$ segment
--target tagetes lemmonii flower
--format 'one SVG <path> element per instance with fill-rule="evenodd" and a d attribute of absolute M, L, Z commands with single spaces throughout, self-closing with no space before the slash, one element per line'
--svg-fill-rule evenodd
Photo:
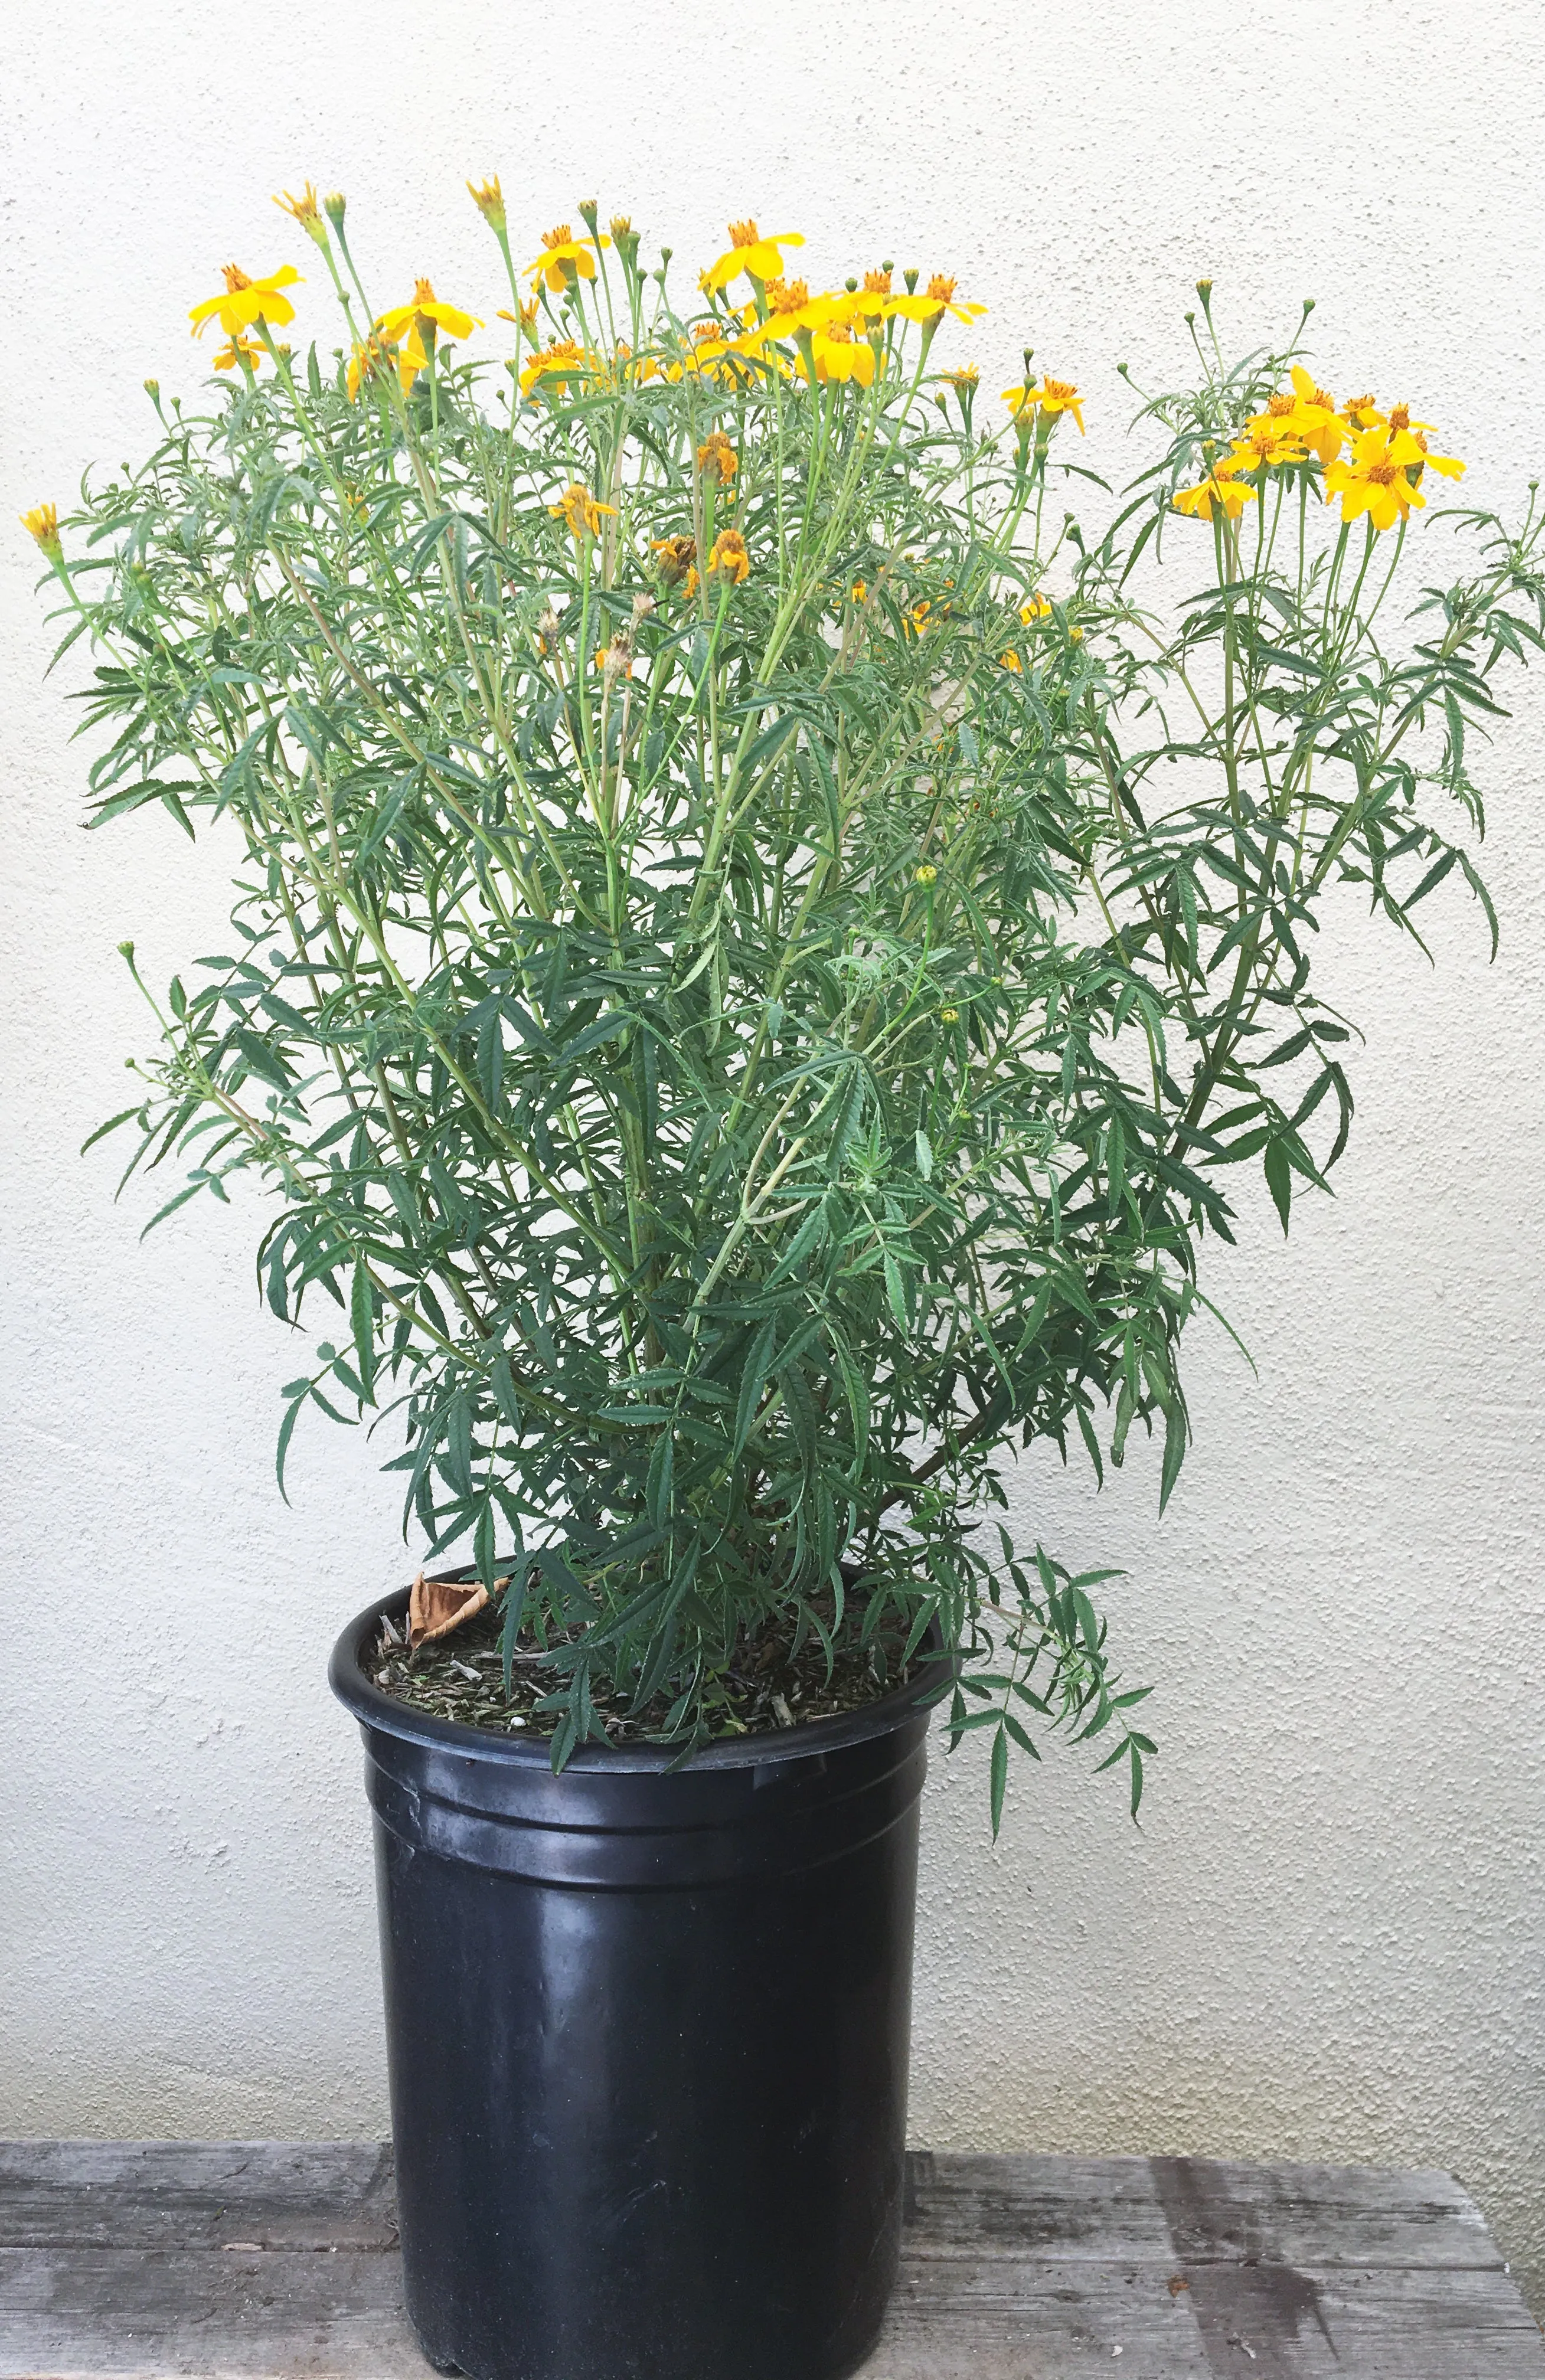
<path fill-rule="evenodd" d="M 616 507 L 600 503 L 580 483 L 572 483 L 558 503 L 548 507 L 551 514 L 565 520 L 577 542 L 587 534 L 597 535 L 602 528 L 602 516 L 614 516 Z"/>
<path fill-rule="evenodd" d="M 597 276 L 594 249 L 611 245 L 604 234 L 594 240 L 574 240 L 570 225 L 562 224 L 542 234 L 542 251 L 533 263 L 522 269 L 535 280 L 544 278 L 550 290 L 559 291 L 578 279 L 592 280 Z"/>
<path fill-rule="evenodd" d="M 855 381 L 866 389 L 872 384 L 876 368 L 875 347 L 867 337 L 855 338 L 848 322 L 832 319 L 809 334 L 816 378 L 823 382 Z M 799 365 L 801 371 L 807 370 L 802 354 Z"/>
<path fill-rule="evenodd" d="M 229 370 L 241 364 L 256 371 L 266 358 L 266 350 L 239 331 L 232 334 L 228 344 L 213 355 L 213 363 L 216 370 Z"/>
<path fill-rule="evenodd" d="M 374 370 L 388 369 L 394 361 L 394 351 L 390 345 L 373 334 L 363 345 L 357 344 L 352 352 L 347 370 L 346 381 L 348 398 L 351 403 L 357 401 L 360 386 L 365 379 Z"/>
<path fill-rule="evenodd" d="M 1347 425 L 1329 392 L 1320 387 L 1301 365 L 1292 369 L 1293 393 L 1280 392 L 1270 397 L 1266 413 L 1252 418 L 1246 427 L 1251 436 L 1270 429 L 1300 442 L 1328 468 L 1335 460 L 1346 437 Z"/>
<path fill-rule="evenodd" d="M 1040 383 L 1030 382 L 1002 392 L 1003 401 L 1008 405 L 1016 424 L 1022 429 L 1031 420 L 1038 410 L 1049 423 L 1064 412 L 1073 418 L 1081 436 L 1086 433 L 1081 409 L 1082 399 L 1077 385 L 1049 376 Z"/>
<path fill-rule="evenodd" d="M 804 245 L 802 234 L 772 235 L 763 238 L 754 219 L 730 223 L 727 228 L 731 245 L 701 275 L 701 285 L 708 291 L 722 289 L 744 273 L 765 285 L 781 277 L 783 270 L 781 249 Z"/>
<path fill-rule="evenodd" d="M 1308 459 L 1308 450 L 1292 425 L 1292 418 L 1257 417 L 1248 426 L 1246 435 L 1234 441 L 1229 461 L 1235 470 L 1247 472 L 1302 462 Z"/>
<path fill-rule="evenodd" d="M 727 528 L 716 538 L 709 554 L 707 568 L 709 577 L 728 585 L 743 583 L 749 577 L 750 564 L 744 540 L 738 532 Z"/>
<path fill-rule="evenodd" d="M 931 278 L 925 292 L 894 296 L 888 300 L 885 310 L 887 317 L 897 317 L 925 324 L 936 323 L 946 310 L 967 324 L 983 316 L 990 310 L 984 305 L 955 298 L 956 282 L 952 276 L 935 275 Z"/>
<path fill-rule="evenodd" d="M 721 485 L 728 485 L 734 478 L 738 467 L 738 458 L 727 433 L 717 428 L 697 450 L 697 468 L 702 476 L 715 478 Z"/>
<path fill-rule="evenodd" d="M 688 355 L 664 368 L 663 378 L 677 382 L 687 373 L 705 379 L 744 383 L 748 372 L 744 359 L 746 351 L 739 343 L 725 337 L 723 327 L 715 322 L 697 323 L 693 332 L 693 346 Z"/>
<path fill-rule="evenodd" d="M 233 263 L 222 268 L 225 285 L 225 292 L 191 309 L 189 318 L 194 336 L 200 336 L 212 318 L 230 335 L 247 330 L 261 319 L 272 326 L 286 325 L 294 317 L 294 306 L 281 293 L 286 287 L 302 280 L 295 267 L 287 265 L 268 275 L 252 278 Z"/>
<path fill-rule="evenodd" d="M 1256 501 L 1257 491 L 1234 477 L 1238 466 L 1233 457 L 1224 457 L 1215 464 L 1206 480 L 1192 488 L 1177 492 L 1173 498 L 1174 507 L 1183 514 L 1210 522 L 1214 506 L 1220 504 L 1230 519 L 1237 519 L 1247 503 Z"/>
<path fill-rule="evenodd" d="M 56 507 L 52 504 L 40 504 L 18 516 L 23 527 L 50 559 L 56 559 L 62 552 L 62 543 L 58 531 Z"/>
<path fill-rule="evenodd" d="M 481 319 L 437 298 L 431 281 L 417 279 L 413 299 L 377 317 L 376 329 L 383 338 L 398 346 L 397 369 L 404 395 L 408 394 L 418 374 L 426 369 L 439 331 L 443 328 L 452 338 L 466 339 L 474 327 L 481 327 Z"/>
<path fill-rule="evenodd" d="M 1414 468 L 1418 472 L 1429 462 L 1452 478 L 1466 468 L 1454 457 L 1431 457 L 1422 439 L 1409 431 L 1400 431 L 1391 438 L 1385 426 L 1378 425 L 1353 435 L 1350 456 L 1334 463 L 1325 475 L 1326 498 L 1341 497 L 1343 522 L 1366 516 L 1376 531 L 1381 532 L 1405 520 L 1412 508 L 1424 508 L 1426 499 L 1407 474 Z"/>
<path fill-rule="evenodd" d="M 1425 432 L 1434 428 L 1433 424 L 1411 420 L 1407 407 L 1396 406 L 1389 413 L 1385 426 L 1390 438 L 1392 453 L 1405 468 L 1416 469 L 1419 478 L 1421 470 L 1429 467 L 1446 478 L 1456 479 L 1462 477 L 1466 466 L 1457 458 L 1433 454 L 1429 449 Z"/>
<path fill-rule="evenodd" d="M 598 367 L 600 359 L 574 341 L 554 341 L 530 358 L 522 371 L 520 381 L 522 394 L 529 395 L 542 379 L 549 377 L 565 380 L 581 377 Z"/>

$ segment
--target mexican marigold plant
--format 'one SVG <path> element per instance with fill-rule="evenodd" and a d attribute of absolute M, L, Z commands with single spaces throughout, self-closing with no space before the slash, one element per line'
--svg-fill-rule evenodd
<path fill-rule="evenodd" d="M 1140 407 L 1162 449 L 1095 530 L 1046 498 L 1073 477 L 1085 402 L 1075 382 L 1031 372 L 991 407 L 970 364 L 936 365 L 939 334 L 981 315 L 950 278 L 878 265 L 825 292 L 788 275 L 799 239 L 741 222 L 679 305 L 629 221 L 584 205 L 518 264 L 497 178 L 469 188 L 506 269 L 492 361 L 468 353 L 480 319 L 423 278 L 367 297 L 337 193 L 279 201 L 319 253 L 348 331 L 343 349 L 291 345 L 299 275 L 229 267 L 190 319 L 225 335 L 211 400 L 164 403 L 149 460 L 25 518 L 89 651 L 94 824 L 153 805 L 240 841 L 231 947 L 152 991 L 159 1040 L 125 1126 L 140 1163 L 189 1167 L 156 1218 L 251 1171 L 274 1193 L 259 1277 L 282 1322 L 335 1318 L 286 1396 L 279 1467 L 300 1414 L 392 1415 L 408 1506 L 435 1550 L 463 1541 L 504 1609 L 504 1646 L 542 1658 L 554 1763 L 610 1729 L 691 1747 L 736 1724 L 724 1681 L 772 1635 L 906 1663 L 935 1627 L 955 1661 L 952 1736 L 988 1730 L 995 1825 L 1011 1747 L 1061 1725 L 1127 1768 L 1135 1808 L 1148 1753 L 1085 1577 L 983 1525 L 1012 1444 L 1045 1439 L 1120 1463 L 1134 1425 L 1161 1435 L 1166 1499 L 1188 1442 L 1179 1357 L 1208 1235 L 1231 1238 L 1230 1169 L 1260 1166 L 1285 1228 L 1296 1186 L 1322 1184 L 1352 1123 L 1346 1025 L 1314 991 L 1314 928 L 1332 888 L 1352 884 L 1398 929 L 1453 870 L 1490 911 L 1469 849 L 1482 813 L 1469 759 L 1499 666 L 1541 640 L 1540 522 L 1464 514 L 1470 575 L 1398 597 L 1411 522 L 1462 468 L 1404 405 L 1333 401 L 1290 347 L 1226 363 L 1203 284 L 1197 384 Z"/>

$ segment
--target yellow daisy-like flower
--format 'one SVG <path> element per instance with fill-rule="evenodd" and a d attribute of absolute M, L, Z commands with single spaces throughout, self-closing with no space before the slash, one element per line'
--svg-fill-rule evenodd
<path fill-rule="evenodd" d="M 1023 666 L 1022 661 L 1017 653 L 1010 650 L 1002 653 L 999 658 L 999 666 L 1016 674 L 1022 674 Z"/>
<path fill-rule="evenodd" d="M 256 371 L 267 358 L 267 350 L 239 332 L 232 334 L 228 344 L 215 353 L 213 358 L 213 369 L 223 371 L 235 369 L 239 363 Z"/>
<path fill-rule="evenodd" d="M 695 326 L 690 354 L 665 368 L 663 377 L 676 382 L 688 373 L 710 380 L 743 384 L 749 376 L 746 346 L 725 337 L 722 325 L 707 321 Z"/>
<path fill-rule="evenodd" d="M 42 504 L 18 516 L 22 525 L 44 553 L 53 561 L 62 555 L 62 542 L 58 531 L 56 507 L 52 504 Z"/>
<path fill-rule="evenodd" d="M 1325 473 L 1326 500 L 1340 496 L 1344 523 L 1366 516 L 1380 533 L 1405 520 L 1412 508 L 1425 507 L 1425 498 L 1410 481 L 1398 441 L 1391 443 L 1381 425 L 1354 434 L 1350 456 L 1337 461 Z M 1412 460 L 1424 460 L 1421 451 L 1411 439 Z"/>
<path fill-rule="evenodd" d="M 1052 615 L 1052 606 L 1049 600 L 1040 595 L 1032 596 L 1021 608 L 1019 615 L 1022 623 L 1028 625 Z"/>
<path fill-rule="evenodd" d="M 593 536 L 600 533 L 603 516 L 615 516 L 616 507 L 600 503 L 580 483 L 571 483 L 559 502 L 547 507 L 553 516 L 564 519 L 576 540 L 580 541 L 586 534 Z"/>
<path fill-rule="evenodd" d="M 1173 498 L 1174 508 L 1185 515 L 1210 522 L 1214 507 L 1220 505 L 1230 519 L 1238 519 L 1247 503 L 1256 501 L 1256 489 L 1239 481 L 1234 475 L 1238 467 L 1231 457 L 1220 460 L 1203 481 L 1192 488 L 1177 492 Z"/>
<path fill-rule="evenodd" d="M 1364 431 L 1382 424 L 1384 418 L 1378 408 L 1373 395 L 1369 393 L 1348 401 L 1342 410 L 1342 419 L 1354 430 Z"/>
<path fill-rule="evenodd" d="M 421 277 L 416 281 L 414 299 L 378 317 L 375 328 L 383 338 L 400 346 L 396 364 L 404 395 L 408 394 L 418 374 L 426 369 L 441 329 L 456 339 L 466 339 L 474 327 L 481 327 L 481 319 L 437 298 L 432 283 Z"/>
<path fill-rule="evenodd" d="M 1282 419 L 1257 417 L 1248 426 L 1246 435 L 1234 440 L 1229 462 L 1235 470 L 1248 472 L 1307 461 L 1308 451 L 1293 425 L 1294 416 Z"/>
<path fill-rule="evenodd" d="M 554 342 L 529 358 L 519 377 L 522 395 L 529 395 L 541 380 L 550 377 L 564 381 L 583 378 L 600 368 L 600 358 L 573 340 Z"/>
<path fill-rule="evenodd" d="M 529 273 L 533 280 L 544 279 L 550 290 L 558 291 L 578 280 L 593 280 L 596 276 L 595 250 L 611 244 L 604 234 L 593 239 L 574 240 L 570 225 L 564 223 L 542 234 L 542 251 L 532 264 L 521 269 Z"/>
<path fill-rule="evenodd" d="M 1270 399 L 1267 416 L 1254 418 L 1247 426 L 1252 434 L 1264 421 L 1294 435 L 1315 455 L 1327 469 L 1338 456 L 1346 435 L 1346 424 L 1329 392 L 1320 387 L 1302 366 L 1294 366 L 1291 375 L 1294 394 L 1290 408 L 1282 410 L 1283 393 Z"/>
<path fill-rule="evenodd" d="M 727 433 L 717 428 L 697 450 L 698 471 L 705 478 L 715 478 L 721 485 L 727 485 L 733 480 L 738 467 L 738 458 Z"/>
<path fill-rule="evenodd" d="M 742 583 L 749 577 L 750 562 L 743 538 L 736 530 L 728 529 L 719 533 L 710 552 L 707 566 L 708 576 L 728 586 Z"/>
<path fill-rule="evenodd" d="M 727 225 L 731 246 L 701 274 L 700 285 L 708 292 L 724 288 L 743 273 L 765 285 L 780 278 L 783 273 L 782 248 L 803 246 L 803 235 L 788 234 L 761 237 L 755 220 L 749 219 Z"/>
<path fill-rule="evenodd" d="M 285 325 L 294 319 L 294 306 L 281 292 L 302 278 L 294 267 L 286 265 L 272 274 L 252 278 L 233 263 L 224 267 L 225 292 L 191 309 L 189 318 L 194 336 L 200 336 L 210 321 L 215 319 L 229 336 L 249 329 L 261 319 L 272 327 Z"/>
<path fill-rule="evenodd" d="M 810 332 L 810 346 L 816 379 L 824 382 L 843 382 L 852 380 L 867 389 L 873 383 L 876 367 L 875 348 L 867 337 L 856 338 L 848 323 L 833 318 Z M 798 368 L 809 377 L 802 354 Z"/>
<path fill-rule="evenodd" d="M 979 368 L 973 363 L 963 367 L 957 367 L 944 373 L 943 377 L 958 391 L 973 390 L 979 385 L 980 375 Z"/>
<path fill-rule="evenodd" d="M 946 310 L 963 322 L 968 323 L 985 315 L 989 310 L 977 302 L 956 299 L 955 293 L 957 285 L 954 277 L 934 274 L 931 279 L 925 292 L 898 295 L 890 298 L 885 310 L 887 317 L 897 317 L 925 324 L 937 323 Z"/>
<path fill-rule="evenodd" d="M 467 339 L 473 328 L 482 326 L 481 320 L 436 298 L 432 282 L 419 277 L 412 300 L 378 317 L 375 327 L 384 337 L 395 342 L 401 339 L 411 322 L 425 336 L 430 326 L 444 330 L 453 339 Z"/>

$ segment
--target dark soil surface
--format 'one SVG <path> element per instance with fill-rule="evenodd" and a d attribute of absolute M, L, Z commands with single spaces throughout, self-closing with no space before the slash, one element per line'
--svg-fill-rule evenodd
<path fill-rule="evenodd" d="M 516 1650 L 509 1700 L 505 1699 L 500 1643 L 502 1612 L 493 1605 L 450 1634 L 408 1652 L 402 1633 L 387 1622 L 363 1658 L 366 1673 L 381 1693 L 420 1712 L 491 1732 L 553 1733 L 557 1715 L 535 1707 L 555 1682 L 540 1651 L 527 1642 Z M 848 1641 L 837 1648 L 829 1676 L 826 1652 L 818 1636 L 810 1633 L 794 1657 L 792 1620 L 782 1636 L 772 1630 L 745 1646 L 740 1658 L 720 1680 L 722 1701 L 712 1730 L 715 1740 L 772 1731 L 852 1712 L 894 1691 L 926 1667 L 926 1652 L 916 1656 L 904 1672 L 898 1666 L 906 1634 L 898 1627 L 881 1627 L 879 1651 Z M 602 1684 L 594 1688 L 594 1702 L 612 1742 L 640 1742 L 661 1736 L 670 1706 L 663 1696 L 641 1715 L 610 1711 Z"/>

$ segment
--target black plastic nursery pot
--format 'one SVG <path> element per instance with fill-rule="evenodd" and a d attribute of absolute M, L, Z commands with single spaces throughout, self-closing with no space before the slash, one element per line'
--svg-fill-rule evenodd
<path fill-rule="evenodd" d="M 921 1701 L 939 1671 L 852 1714 L 708 1747 L 679 1767 L 662 1746 L 585 1747 L 554 1777 L 545 1742 L 479 1731 L 416 1713 L 374 1688 L 361 1664 L 400 1594 L 356 1619 L 335 1647 L 330 1683 L 361 1725 L 374 1821 L 389 2065 L 408 2311 L 429 2360 L 476 2380 L 838 2380 L 873 2348 L 896 2273 L 901 2226 L 918 1814 L 931 1711 Z"/>

